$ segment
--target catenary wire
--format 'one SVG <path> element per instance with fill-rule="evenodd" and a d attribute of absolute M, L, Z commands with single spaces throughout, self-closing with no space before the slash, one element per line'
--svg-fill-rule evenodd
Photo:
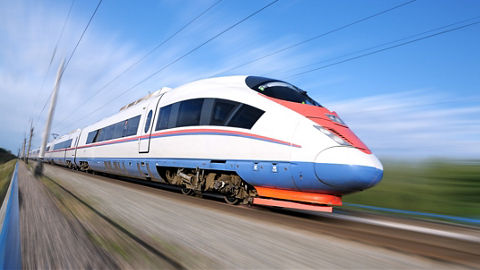
<path fill-rule="evenodd" d="M 64 68 L 60 76 L 62 76 L 65 71 L 67 68 L 77 49 L 84 36 L 90 25 L 100 6 L 103 0 L 99 0 L 99 1 L 87 24 L 84 29 L 72 52 L 69 57 L 65 64 Z"/>
<path fill-rule="evenodd" d="M 211 5 L 206 9 L 194 18 L 188 22 L 175 32 L 167 38 L 160 43 L 158 44 L 139 59 L 113 78 L 113 79 L 108 82 L 101 87 L 101 88 L 97 90 L 94 96 L 101 92 L 104 89 L 114 81 L 127 72 L 135 66 L 144 60 L 158 49 L 163 45 L 169 41 L 185 29 L 190 25 L 201 17 L 214 7 L 219 4 L 222 0 L 218 0 Z"/>
<path fill-rule="evenodd" d="M 348 56 L 355 55 L 364 52 L 369 51 L 406 40 L 407 40 L 433 32 L 448 28 L 457 25 L 465 23 L 480 18 L 480 16 L 476 16 L 471 18 L 462 20 L 439 27 L 434 28 L 423 32 L 411 35 L 398 39 L 380 44 L 374 46 L 351 52 L 338 56 L 322 60 L 318 62 L 297 67 L 288 70 L 280 71 L 280 73 L 291 73 L 294 71 L 324 63 L 326 63 L 347 57 Z M 268 76 L 278 72 L 275 71 L 271 72 L 262 74 L 262 76 Z"/>
<path fill-rule="evenodd" d="M 90 17 L 88 22 L 86 26 L 84 28 L 81 35 L 76 44 L 64 66 L 60 73 L 59 77 L 61 78 L 67 67 L 74 55 L 78 47 L 91 23 L 99 8 L 103 0 L 99 0 L 96 7 L 94 11 Z M 51 92 L 48 99 L 47 97 L 47 99 L 43 107 L 42 111 L 42 113 L 45 108 L 52 94 Z"/>
<path fill-rule="evenodd" d="M 144 82 L 156 75 L 170 66 L 176 63 L 184 58 L 217 38 L 252 17 L 279 1 L 280 0 L 274 0 L 269 3 L 261 8 L 252 13 L 230 26 L 213 36 L 199 45 L 198 45 L 184 54 L 180 56 L 175 59 L 154 72 L 145 77 L 141 80 L 135 84 L 125 90 L 115 97 L 108 100 L 109 101 L 93 110 L 93 111 L 88 114 L 91 115 L 96 112 L 100 110 L 112 102 L 125 94 Z M 82 119 L 88 119 L 86 116 Z"/>
<path fill-rule="evenodd" d="M 213 8 L 219 4 L 222 0 L 216 1 L 204 10 L 198 15 L 189 21 L 171 35 L 162 41 L 150 50 L 136 61 L 130 65 L 101 87 L 94 92 L 96 93 L 92 96 L 85 102 L 76 107 L 83 107 L 90 100 L 94 98 L 104 90 L 112 83 L 120 77 L 129 71 L 134 67 L 140 63 L 153 53 L 163 45 L 172 39 L 181 32 L 194 22 L 204 15 Z M 66 117 L 59 121 L 61 123 L 68 119 L 71 112 L 67 114 L 66 113 Z"/>
<path fill-rule="evenodd" d="M 265 55 L 243 63 L 235 66 L 226 70 L 222 71 L 209 77 L 215 77 L 229 72 L 237 69 L 244 66 L 257 62 L 261 60 L 294 48 L 307 43 L 328 35 L 337 32 L 354 25 L 373 18 L 379 16 L 388 12 L 396 9 L 410 4 L 417 0 L 411 0 L 394 6 L 390 8 L 384 10 L 362 18 L 323 33 L 293 44 L 282 48 L 272 52 Z"/>
<path fill-rule="evenodd" d="M 463 29 L 480 23 L 480 21 L 476 21 L 468 24 L 449 29 L 425 36 L 408 41 L 400 43 L 395 45 L 380 49 L 370 52 L 353 57 L 348 58 L 341 61 L 336 62 L 305 71 L 294 74 L 287 77 L 288 78 L 299 76 L 329 67 L 351 61 L 371 55 L 379 53 L 388 50 L 407 45 L 416 42 L 430 38 L 447 33 Z"/>
<path fill-rule="evenodd" d="M 38 100 L 44 87 L 45 82 L 48 74 L 50 70 L 51 66 L 56 55 L 56 52 L 58 48 L 59 42 L 60 42 L 62 38 L 67 24 L 70 17 L 73 6 L 74 6 L 75 0 L 72 0 L 67 15 L 65 19 L 59 36 L 54 47 L 50 61 L 46 72 L 42 81 L 42 82 L 39 93 L 36 100 Z M 51 92 L 50 94 L 46 100 L 41 110 L 38 114 L 37 117 L 37 121 L 38 121 L 41 114 L 44 110 L 49 101 L 52 94 Z"/>

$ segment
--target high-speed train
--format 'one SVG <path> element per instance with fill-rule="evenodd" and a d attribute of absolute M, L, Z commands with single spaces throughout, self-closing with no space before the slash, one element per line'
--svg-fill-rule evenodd
<path fill-rule="evenodd" d="M 173 89 L 163 88 L 122 108 L 118 113 L 84 128 L 76 130 L 49 143 L 43 160 L 86 171 L 94 171 L 181 186 L 184 193 L 191 194 L 208 192 L 222 194 L 229 203 L 243 202 L 283 207 L 329 211 L 336 205 L 340 205 L 342 195 L 372 187 L 380 181 L 383 175 L 382 165 L 369 149 L 349 128 L 336 113 L 324 107 L 307 95 L 306 91 L 284 81 L 255 76 L 230 76 L 195 81 Z"/>

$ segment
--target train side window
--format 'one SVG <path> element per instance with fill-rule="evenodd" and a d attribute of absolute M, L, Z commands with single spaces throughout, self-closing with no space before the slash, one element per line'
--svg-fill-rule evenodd
<path fill-rule="evenodd" d="M 103 127 L 104 132 L 104 136 L 103 140 L 111 140 L 113 137 L 114 127 L 115 126 L 111 125 L 109 126 L 108 126 L 104 128 Z"/>
<path fill-rule="evenodd" d="M 104 129 L 99 129 L 95 138 L 94 137 L 94 142 L 99 142 L 103 141 L 103 139 Z"/>
<path fill-rule="evenodd" d="M 150 110 L 147 116 L 147 118 L 145 124 L 144 133 L 147 133 L 149 129 L 151 120 L 152 118 L 152 110 Z"/>
<path fill-rule="evenodd" d="M 160 111 L 156 126 L 155 130 L 159 130 L 166 129 L 168 128 L 168 124 L 172 107 L 172 104 L 161 108 L 160 107 Z"/>
<path fill-rule="evenodd" d="M 168 122 L 168 124 L 167 128 L 175 128 L 176 126 L 180 104 L 182 102 L 177 102 L 173 104 L 172 105 L 172 106 Z"/>
<path fill-rule="evenodd" d="M 72 139 L 69 139 L 69 140 L 58 143 L 53 146 L 53 150 L 63 149 L 70 148 L 72 143 Z"/>
<path fill-rule="evenodd" d="M 140 115 L 137 116 L 129 119 L 128 120 L 127 127 L 127 131 L 126 136 L 130 136 L 138 134 L 137 133 L 140 119 Z"/>
<path fill-rule="evenodd" d="M 192 126 L 199 125 L 200 121 L 201 112 L 203 101 L 205 99 L 190 99 L 192 100 L 187 100 L 180 102 L 180 104 L 177 121 L 176 123 L 176 127 L 188 126 Z"/>
<path fill-rule="evenodd" d="M 124 123 L 126 121 L 122 121 L 115 124 L 114 123 L 113 139 L 119 138 L 123 137 Z"/>
<path fill-rule="evenodd" d="M 213 108 L 215 101 L 215 99 L 213 98 L 205 98 L 203 102 L 199 125 L 208 125 L 210 124 L 210 120 L 212 113 Z"/>
<path fill-rule="evenodd" d="M 226 121 L 234 110 L 234 108 L 240 103 L 221 99 L 216 99 L 214 104 L 212 113 L 210 121 L 210 125 L 224 126 Z"/>
<path fill-rule="evenodd" d="M 242 104 L 241 108 L 238 110 L 232 118 L 227 125 L 228 126 L 249 129 L 251 129 L 258 119 L 263 115 L 264 111 L 246 104 Z"/>
<path fill-rule="evenodd" d="M 126 137 L 128 125 L 128 119 L 124 121 L 122 121 L 122 137 Z"/>

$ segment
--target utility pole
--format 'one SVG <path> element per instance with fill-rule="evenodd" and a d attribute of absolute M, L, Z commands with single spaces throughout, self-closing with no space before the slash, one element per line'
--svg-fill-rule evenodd
<path fill-rule="evenodd" d="M 49 136 L 55 108 L 57 96 L 60 85 L 61 79 L 63 74 L 65 61 L 63 59 L 57 72 L 57 77 L 55 82 L 53 91 L 47 120 L 45 128 L 43 135 L 42 142 L 40 149 L 39 157 L 39 161 L 36 166 L 35 171 L 35 176 L 39 176 L 43 174 L 43 160 L 46 146 Z"/>
<path fill-rule="evenodd" d="M 31 122 L 30 131 L 30 135 L 27 149 L 26 164 L 28 164 L 30 151 L 31 147 L 31 144 L 33 136 L 34 129 L 33 124 L 33 119 Z"/>
<path fill-rule="evenodd" d="M 24 138 L 22 148 L 22 157 L 21 157 L 24 161 L 25 159 L 25 154 L 26 140 L 26 136 L 24 133 Z"/>

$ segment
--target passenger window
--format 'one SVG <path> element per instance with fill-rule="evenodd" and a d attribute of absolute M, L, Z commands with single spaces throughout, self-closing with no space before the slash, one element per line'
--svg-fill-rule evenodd
<path fill-rule="evenodd" d="M 210 125 L 224 126 L 226 121 L 227 120 L 234 109 L 238 104 L 239 103 L 220 99 L 216 99 L 213 109 L 210 121 Z"/>
<path fill-rule="evenodd" d="M 170 105 L 160 108 L 160 111 L 159 116 L 157 122 L 156 128 L 157 132 L 159 130 L 166 129 L 168 128 L 168 124 L 172 107 L 172 105 Z"/>
<path fill-rule="evenodd" d="M 264 111 L 248 105 L 244 104 L 242 104 L 242 106 L 233 117 L 227 125 L 229 126 L 242 128 L 251 129 L 258 119 L 263 115 Z"/>
<path fill-rule="evenodd" d="M 113 137 L 114 130 L 114 126 L 112 125 L 105 127 L 104 130 L 104 136 L 103 140 L 111 140 Z"/>
<path fill-rule="evenodd" d="M 114 129 L 113 136 L 114 139 L 123 137 L 124 123 L 124 121 L 120 121 L 122 122 L 119 122 L 114 125 Z"/>
<path fill-rule="evenodd" d="M 126 137 L 127 135 L 128 119 L 123 121 L 122 122 L 122 137 Z"/>
<path fill-rule="evenodd" d="M 127 127 L 127 131 L 126 136 L 130 136 L 138 134 L 137 133 L 140 119 L 140 115 L 137 116 L 129 119 L 128 120 Z"/>
<path fill-rule="evenodd" d="M 88 133 L 86 144 L 89 144 L 93 142 L 95 137 L 97 134 L 98 130 L 94 130 L 96 131 L 89 132 L 89 135 Z"/>
<path fill-rule="evenodd" d="M 152 116 L 152 110 L 150 110 L 147 116 L 145 126 L 144 131 L 146 134 L 149 129 Z"/>
<path fill-rule="evenodd" d="M 69 140 L 55 144 L 53 148 L 53 150 L 64 149 L 69 148 L 71 147 L 72 139 Z"/>
<path fill-rule="evenodd" d="M 180 102 L 180 104 L 177 121 L 176 126 L 177 127 L 188 126 L 192 126 L 199 125 L 203 100 L 204 99 L 190 99 L 192 100 L 187 100 Z"/>
<path fill-rule="evenodd" d="M 99 129 L 97 135 L 94 139 L 94 142 L 100 142 L 104 140 L 103 137 L 104 139 L 104 129 Z"/>

